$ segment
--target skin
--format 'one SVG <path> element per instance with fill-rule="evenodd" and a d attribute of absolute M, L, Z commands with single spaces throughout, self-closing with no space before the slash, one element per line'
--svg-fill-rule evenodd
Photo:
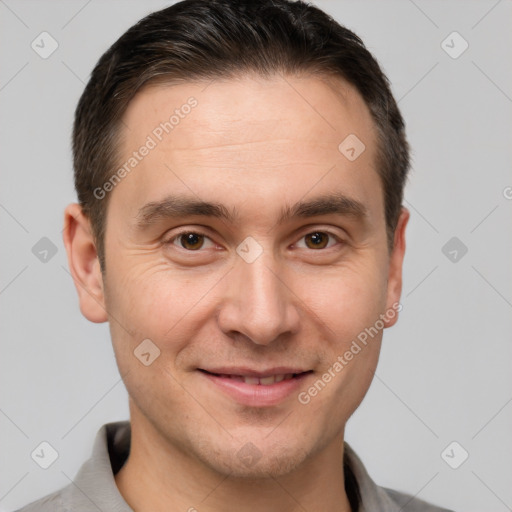
<path fill-rule="evenodd" d="M 93 322 L 109 322 L 117 363 L 130 397 L 132 440 L 130 458 L 114 479 L 127 503 L 136 511 L 201 510 L 350 511 L 343 483 L 343 444 L 345 424 L 369 388 L 379 358 L 382 330 L 307 404 L 300 403 L 295 392 L 274 406 L 260 407 L 240 404 L 212 385 L 197 369 L 232 364 L 259 368 L 291 364 L 314 372 L 303 381 L 299 391 L 307 390 L 350 346 L 354 339 L 400 300 L 408 209 L 402 208 L 391 251 L 387 248 L 383 190 L 375 167 L 376 131 L 368 109 L 358 92 L 347 83 L 310 76 L 262 78 L 247 76 L 223 81 L 147 87 L 135 95 L 126 112 L 121 161 L 125 161 L 172 112 L 193 95 L 199 103 L 110 193 L 105 240 L 106 274 L 101 273 L 89 222 L 76 203 L 68 205 L 65 214 L 64 240 L 83 315 Z M 234 223 L 204 216 L 162 220 L 142 231 L 135 228 L 139 208 L 172 193 L 223 203 L 229 211 L 236 207 L 240 218 Z M 276 223 L 283 206 L 337 191 L 363 203 L 369 212 L 365 221 L 346 215 L 331 214 Z M 352 163 L 337 148 L 348 134 L 357 134 L 367 149 Z M 148 337 L 162 352 L 150 366 L 144 366 L 134 355 L 135 348 Z M 249 264 L 235 250 L 248 235 L 258 242 L 264 252 Z M 174 237 L 182 229 L 205 234 L 204 245 L 194 251 Z M 248 468 L 236 453 L 249 441 L 257 449 L 261 459 Z M 306 234 L 331 233 L 327 247 L 317 248 Z M 399 314 L 384 323 L 391 328 Z"/>

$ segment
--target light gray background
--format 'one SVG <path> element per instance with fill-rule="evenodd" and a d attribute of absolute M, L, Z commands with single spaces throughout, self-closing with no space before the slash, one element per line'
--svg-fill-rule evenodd
<path fill-rule="evenodd" d="M 512 177 L 510 172 L 512 108 L 511 30 L 512 6 L 511 1 L 330 1 L 315 3 L 360 35 L 386 71 L 405 119 L 413 152 L 413 166 L 404 203 L 411 210 L 404 274 L 403 308 L 398 325 L 385 332 L 381 361 L 369 393 L 347 427 L 347 439 L 362 458 L 373 478 L 380 484 L 408 492 L 459 511 L 503 512 L 512 508 L 512 385 L 510 332 L 512 305 L 511 241 Z M 144 15 L 170 3 L 150 1 L 28 1 L 0 0 L 0 103 L 1 167 L 0 220 L 2 229 L 0 291 L 2 337 L 0 416 L 0 510 L 9 511 L 69 483 L 90 452 L 96 431 L 105 422 L 128 418 L 127 396 L 115 365 L 107 324 L 91 324 L 81 316 L 61 237 L 64 206 L 76 200 L 72 179 L 70 137 L 74 108 L 96 60 L 126 29 Z M 47 471 L 36 465 L 29 455 L 41 441 L 48 441 L 60 455 Z M 457 469 L 449 468 L 440 454 L 454 439 L 469 452 L 469 459 Z M 46 30 L 60 46 L 46 61 L 33 51 L 30 43 Z M 470 44 L 460 58 L 452 59 L 440 45 L 455 30 Z M 468 247 L 467 255 L 453 263 L 440 249 L 454 235 Z M 44 236 L 57 245 L 58 253 L 44 264 L 30 250 Z"/>

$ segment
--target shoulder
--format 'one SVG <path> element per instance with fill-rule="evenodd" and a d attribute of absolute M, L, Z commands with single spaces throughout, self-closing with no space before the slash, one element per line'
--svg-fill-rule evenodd
<path fill-rule="evenodd" d="M 103 425 L 98 431 L 94 443 L 91 457 L 83 463 L 73 481 L 60 489 L 30 503 L 14 512 L 82 512 L 91 510 L 91 504 L 98 511 L 133 512 L 126 503 L 116 487 L 114 476 L 115 472 L 122 466 L 128 456 L 130 443 L 130 424 L 127 420 Z"/>
<path fill-rule="evenodd" d="M 454 512 L 444 508 L 439 507 L 408 494 L 377 485 L 369 475 L 362 461 L 348 443 L 345 442 L 344 456 L 346 457 L 345 464 L 346 474 L 352 474 L 355 479 L 355 482 L 351 479 L 346 480 L 346 484 L 347 492 L 349 488 L 354 489 L 358 499 L 354 500 L 359 504 L 354 506 L 355 509 L 363 512 Z"/>
<path fill-rule="evenodd" d="M 399 505 L 401 511 L 406 512 L 453 512 L 453 511 L 433 505 L 411 495 L 387 488 L 382 487 L 380 488 L 398 507 Z"/>
<path fill-rule="evenodd" d="M 63 512 L 65 511 L 62 500 L 62 496 L 63 488 L 28 504 L 21 508 L 16 510 L 15 512 Z"/>

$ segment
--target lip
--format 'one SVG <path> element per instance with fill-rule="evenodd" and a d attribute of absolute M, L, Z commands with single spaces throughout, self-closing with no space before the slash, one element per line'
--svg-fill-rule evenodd
<path fill-rule="evenodd" d="M 281 367 L 258 371 L 246 368 L 229 368 L 218 368 L 206 371 L 198 368 L 198 373 L 226 395 L 243 405 L 255 407 L 267 407 L 279 404 L 292 394 L 296 394 L 298 390 L 303 384 L 305 379 L 312 375 L 312 371 Z M 248 384 L 242 381 L 233 379 L 225 375 L 235 375 L 253 377 L 262 377 L 287 373 L 298 374 L 288 380 L 284 380 L 267 385 L 255 384 Z"/>
<path fill-rule="evenodd" d="M 303 369 L 296 367 L 286 367 L 284 366 L 267 368 L 267 369 L 256 370 L 248 367 L 239 366 L 237 367 L 226 367 L 200 368 L 201 370 L 216 374 L 233 375 L 255 377 L 264 377 L 281 374 L 300 374 L 309 371 L 309 369 Z"/>

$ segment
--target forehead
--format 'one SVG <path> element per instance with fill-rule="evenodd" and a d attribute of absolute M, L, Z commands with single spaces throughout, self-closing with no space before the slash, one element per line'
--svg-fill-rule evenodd
<path fill-rule="evenodd" d="M 301 140 L 313 138 L 317 146 L 325 138 L 325 145 L 331 145 L 348 129 L 359 133 L 371 146 L 373 142 L 373 121 L 364 100 L 353 86 L 340 78 L 307 76 L 300 77 L 279 75 L 268 78 L 252 75 L 244 75 L 227 79 L 217 79 L 210 82 L 194 82 L 171 85 L 159 84 L 150 84 L 139 91 L 129 104 L 124 116 L 124 122 L 129 128 L 129 139 L 140 137 L 152 131 L 158 124 L 169 120 L 175 111 L 186 110 L 187 100 L 193 96 L 197 101 L 197 108 L 193 108 L 190 116 L 181 112 L 176 112 L 180 119 L 173 119 L 174 149 L 207 147 L 209 142 L 215 147 L 228 134 L 233 142 L 247 142 L 247 136 L 252 135 L 252 142 L 266 141 L 273 135 Z M 189 127 L 194 126 L 194 130 L 178 129 L 178 124 Z M 297 125 L 297 119 L 303 122 Z"/>
<path fill-rule="evenodd" d="M 269 79 L 252 76 L 242 76 L 234 79 L 184 83 L 177 85 L 152 85 L 141 90 L 130 103 L 123 118 L 124 124 L 121 151 L 121 166 L 144 146 L 152 147 L 137 161 L 136 166 L 115 190 L 113 197 L 122 196 L 125 213 L 133 216 L 135 206 L 160 199 L 179 190 L 188 194 L 224 196 L 229 192 L 232 205 L 251 196 L 281 202 L 288 197 L 305 195 L 314 189 L 331 190 L 338 185 L 346 192 L 379 208 L 383 205 L 375 193 L 381 186 L 375 167 L 376 140 L 374 124 L 367 106 L 355 88 L 342 80 L 313 77 L 276 76 Z M 351 161 L 339 148 L 348 137 L 351 142 L 355 135 L 365 149 L 356 160 Z"/>

